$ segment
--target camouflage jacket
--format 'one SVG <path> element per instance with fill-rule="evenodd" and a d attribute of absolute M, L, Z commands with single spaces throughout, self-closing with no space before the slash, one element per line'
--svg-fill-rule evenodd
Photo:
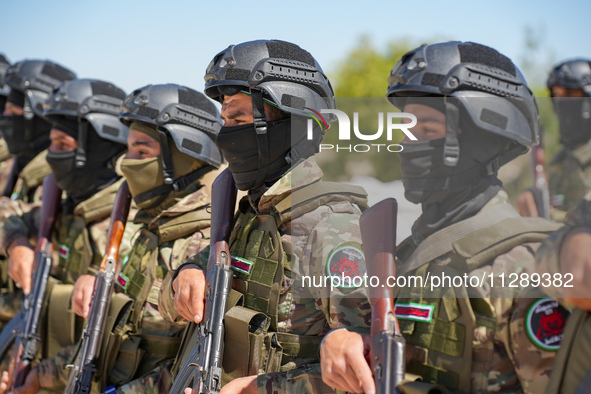
<path fill-rule="evenodd" d="M 536 288 L 515 280 L 509 288 L 509 274 L 530 275 L 536 272 L 534 254 L 540 242 L 528 242 L 515 247 L 480 266 L 467 272 L 468 277 L 476 277 L 484 279 L 476 286 L 469 284 L 467 292 L 465 287 L 455 285 L 447 288 L 436 285 L 434 293 L 427 295 L 427 290 L 414 288 L 400 288 L 396 311 L 403 334 L 407 340 L 407 368 L 423 364 L 434 365 L 442 371 L 460 369 L 460 379 L 471 373 L 468 383 L 471 393 L 492 392 L 510 392 L 541 393 L 548 382 L 559 340 L 550 345 L 539 338 L 547 333 L 535 330 L 541 318 L 536 308 L 546 307 L 550 311 L 560 310 L 560 338 L 568 313 L 553 300 L 548 298 Z M 454 347 L 449 329 L 465 324 L 465 311 L 457 316 L 451 311 L 463 302 L 460 298 L 464 299 L 474 314 L 471 333 L 472 341 L 467 340 L 465 346 L 458 356 L 447 357 L 449 349 Z M 449 263 L 453 267 L 458 255 L 465 252 L 454 250 L 417 269 L 410 271 L 410 275 L 430 273 L 432 277 L 445 271 Z M 425 345 L 424 338 L 417 337 L 424 328 L 419 311 L 429 315 L 427 331 L 434 326 L 436 332 L 427 336 L 433 335 L 431 345 Z M 508 197 L 505 191 L 501 191 L 482 208 L 481 213 L 502 204 L 508 204 Z M 424 376 L 425 380 L 441 384 L 451 389 L 446 371 L 439 374 Z M 400 245 L 398 256 L 404 258 L 398 265 L 400 270 L 410 253 Z M 418 291 L 423 298 L 420 304 L 407 303 Z M 461 363 L 471 356 L 465 369 L 452 365 Z M 464 276 L 464 272 L 452 271 L 448 275 Z M 428 305 L 431 301 L 436 308 L 423 306 L 423 302 Z M 500 275 L 504 275 L 505 283 L 501 284 Z M 410 252 L 418 246 L 412 245 Z M 420 373 L 411 369 L 411 373 Z"/>
<path fill-rule="evenodd" d="M 160 237 L 162 242 L 158 248 L 158 263 L 164 273 L 175 269 L 185 261 L 195 256 L 205 247 L 209 244 L 209 225 L 195 232 L 190 231 L 191 234 L 168 240 L 168 235 L 163 233 L 165 224 L 175 219 L 182 219 L 192 212 L 205 209 L 209 204 L 209 194 L 205 187 L 196 192 L 188 195 L 166 210 L 155 216 L 144 210 L 139 210 L 135 216 L 133 223 L 129 220 L 126 226 L 126 235 L 130 228 L 133 236 L 123 240 L 121 245 L 126 244 L 125 255 L 130 256 L 138 247 L 138 234 L 143 230 L 147 230 Z M 184 323 L 172 325 L 162 319 L 157 309 L 157 301 L 158 293 L 161 283 L 161 279 L 155 281 L 141 312 L 141 334 L 165 336 L 176 336 L 184 328 Z M 64 348 L 56 357 L 44 361 L 38 365 L 37 369 L 42 387 L 56 390 L 63 389 L 67 383 L 68 371 L 64 368 L 75 352 L 75 347 Z M 125 257 L 124 261 L 131 262 Z M 107 229 L 104 230 L 105 237 Z"/>
<path fill-rule="evenodd" d="M 367 331 L 370 324 L 370 308 L 364 288 L 345 289 L 337 287 L 331 290 L 330 281 L 312 288 L 311 281 L 302 281 L 303 275 L 324 278 L 329 277 L 327 266 L 337 263 L 336 259 L 349 250 L 358 252 L 360 259 L 364 260 L 360 247 L 361 239 L 358 222 L 360 214 L 359 208 L 348 201 L 332 201 L 318 207 L 312 211 L 284 224 L 284 228 L 279 229 L 284 250 L 288 253 L 294 275 L 284 280 L 280 300 L 278 322 L 278 331 L 304 335 L 324 335 L 329 329 L 337 327 L 347 327 L 357 331 Z M 300 164 L 269 188 L 259 200 L 255 209 L 261 214 L 270 213 L 278 203 L 282 201 L 294 191 L 321 180 L 323 174 L 313 157 Z M 169 276 L 162 287 L 159 307 L 163 316 L 171 322 L 178 322 L 183 318 L 174 310 L 171 278 Z M 203 267 L 207 257 L 195 261 Z M 236 223 L 240 223 L 243 216 L 239 216 Z M 364 271 L 364 264 L 359 270 Z"/>
<path fill-rule="evenodd" d="M 551 215 L 552 219 L 560 222 L 564 220 L 567 212 L 575 208 L 576 204 L 591 190 L 591 140 L 583 145 L 573 150 L 563 148 L 554 158 L 548 169 L 549 186 L 551 210 Z"/>

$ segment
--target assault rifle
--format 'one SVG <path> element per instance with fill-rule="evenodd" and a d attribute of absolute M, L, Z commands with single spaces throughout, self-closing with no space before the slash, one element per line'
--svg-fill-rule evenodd
<path fill-rule="evenodd" d="M 43 202 L 41 210 L 41 220 L 35 252 L 33 280 L 33 285 L 29 296 L 25 296 L 23 304 L 19 313 L 13 320 L 17 318 L 17 323 L 8 323 L 17 327 L 14 347 L 9 368 L 9 380 L 8 389 L 13 387 L 17 388 L 23 385 L 31 368 L 31 364 L 37 354 L 37 346 L 40 339 L 38 332 L 38 326 L 43 304 L 47 283 L 52 265 L 52 249 L 51 236 L 61 199 L 61 192 L 52 173 L 44 178 L 43 187 Z"/>
<path fill-rule="evenodd" d="M 540 143 L 532 147 L 531 154 L 533 173 L 533 185 L 531 189 L 538 212 L 538 216 L 548 219 L 550 218 L 550 201 L 548 185 L 548 178 L 545 169 L 545 154 L 541 137 L 540 134 Z"/>
<path fill-rule="evenodd" d="M 227 168 L 214 181 L 212 190 L 211 231 L 210 251 L 206 276 L 205 313 L 202 321 L 197 328 L 197 344 L 193 349 L 175 379 L 171 393 L 182 393 L 191 383 L 195 394 L 218 394 L 221 388 L 222 366 L 222 361 L 224 346 L 224 315 L 227 302 L 231 289 L 233 276 L 230 267 L 231 261 L 228 242 L 232 230 L 235 205 L 236 201 L 236 189 L 231 172 Z"/>
<path fill-rule="evenodd" d="M 73 369 L 70 373 L 65 393 L 90 393 L 94 376 L 97 370 L 97 365 L 113 292 L 115 281 L 122 265 L 117 260 L 120 245 L 124 234 L 125 226 L 129 212 L 131 200 L 128 184 L 125 180 L 119 188 L 111 215 L 111 219 L 106 250 L 100 267 L 100 271 L 96 278 L 92 297 L 92 301 L 87 322 L 82 335 L 82 341 Z"/>
<path fill-rule="evenodd" d="M 396 317 L 393 300 L 393 288 L 387 286 L 369 287 L 370 302 L 372 310 L 371 337 L 371 348 L 370 353 L 371 367 L 376 385 L 376 394 L 388 394 L 396 392 L 397 384 L 404 378 L 405 368 L 405 341 L 401 334 Z M 360 218 L 360 225 L 368 277 L 377 276 L 383 284 L 388 277 L 394 277 L 396 273 L 395 263 L 397 202 L 392 197 L 382 201 L 365 211 Z"/>

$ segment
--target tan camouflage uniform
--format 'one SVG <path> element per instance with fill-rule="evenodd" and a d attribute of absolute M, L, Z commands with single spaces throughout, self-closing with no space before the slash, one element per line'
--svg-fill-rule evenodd
<path fill-rule="evenodd" d="M 5 218 L 11 215 L 23 215 L 24 212 L 40 207 L 40 201 L 42 194 L 42 185 L 44 177 L 50 173 L 51 171 L 45 159 L 47 151 L 43 151 L 36 156 L 33 160 L 26 165 L 19 175 L 13 194 L 14 202 L 6 197 L 0 197 L 0 219 Z M 20 308 L 22 300 L 22 292 L 18 291 L 14 292 L 14 287 L 12 282 L 8 277 L 8 270 L 7 263 L 5 259 L 6 253 L 4 249 L 8 244 L 2 244 L 2 236 L 0 236 L 0 245 L 6 245 L 0 248 L 1 259 L 0 264 L 3 276 L 2 280 L 3 290 L 0 294 L 0 329 L 7 322 L 14 317 Z M 0 192 L 4 190 L 6 179 L 13 166 L 7 163 L 14 161 L 11 159 L 0 163 L 2 167 L 6 166 L 2 173 L 2 184 Z M 0 234 L 3 234 L 3 220 L 0 224 Z M 1 157 L 5 157 L 6 152 L 3 152 Z"/>
<path fill-rule="evenodd" d="M 64 255 L 58 251 L 66 247 L 73 252 L 75 249 L 75 245 L 67 245 L 62 242 L 69 228 L 61 225 L 64 220 L 81 220 L 86 223 L 91 249 L 86 252 L 91 254 L 84 257 L 92 263 L 87 273 L 96 273 L 106 247 L 111 212 L 116 194 L 123 180 L 119 180 L 113 184 L 76 206 L 72 215 L 61 215 L 56 222 L 53 241 L 54 255 L 54 263 L 52 275 L 61 282 L 73 284 L 78 274 L 59 268 L 58 264 L 63 263 Z M 40 204 L 26 204 L 16 201 L 11 204 L 19 210 L 20 215 L 11 215 L 0 221 L 0 250 L 5 254 L 7 245 L 19 236 L 24 236 L 33 240 L 39 226 L 40 216 Z M 54 384 L 54 374 L 64 375 L 65 371 L 63 369 L 76 349 L 75 345 L 62 348 L 58 356 L 44 360 L 36 367 L 43 387 L 48 388 L 57 388 Z M 119 252 L 121 258 L 129 252 L 131 237 L 136 230 L 130 225 L 126 230 Z M 136 214 L 133 208 L 130 216 Z M 89 207 L 95 208 L 90 212 Z M 58 385 L 57 389 L 64 389 Z"/>
<path fill-rule="evenodd" d="M 567 212 L 573 210 L 578 202 L 591 190 L 591 141 L 589 141 L 574 150 L 564 147 L 555 157 L 547 170 L 549 181 L 550 202 L 553 208 L 551 211 L 551 218 L 556 221 L 563 222 Z"/>
<path fill-rule="evenodd" d="M 302 285 L 286 277 L 283 283 L 278 311 L 278 332 L 283 332 L 302 335 L 322 336 L 332 328 L 345 327 L 355 331 L 368 332 L 371 318 L 369 305 L 364 288 L 346 290 L 335 287 L 334 291 L 317 289 L 295 288 Z M 290 256 L 294 272 L 300 267 L 300 275 L 311 275 L 326 276 L 326 267 L 332 252 L 343 244 L 355 244 L 360 246 L 361 240 L 358 221 L 360 214 L 360 209 L 348 201 L 334 201 L 328 202 L 292 221 L 285 224 L 286 229 L 281 231 L 281 241 L 285 251 L 291 251 Z M 298 367 L 287 372 L 263 374 L 258 376 L 259 392 L 270 393 L 334 393 L 333 389 L 325 385 L 321 379 L 319 362 L 315 360 L 308 364 L 312 360 L 295 360 Z M 264 193 L 258 203 L 257 209 L 261 214 L 268 213 L 281 201 L 294 191 L 321 180 L 323 175 L 314 158 L 309 158 L 283 177 Z M 176 322 L 182 319 L 174 309 L 171 282 L 171 275 L 163 283 L 159 307 L 162 314 L 167 320 Z M 237 220 L 235 227 L 239 227 L 245 217 L 242 213 Z M 202 266 L 207 259 L 200 259 Z"/>
<path fill-rule="evenodd" d="M 436 325 L 435 319 L 447 320 L 446 314 L 450 314 L 450 305 L 455 306 L 459 296 L 469 300 L 473 311 L 476 313 L 471 346 L 471 360 L 464 371 L 471 371 L 470 393 L 498 392 L 511 393 L 541 393 L 547 385 L 552 368 L 556 352 L 546 350 L 535 344 L 528 334 L 526 326 L 526 316 L 533 303 L 544 296 L 538 289 L 526 287 L 520 284 L 515 288 L 508 288 L 508 274 L 513 273 L 536 273 L 534 254 L 540 244 L 530 242 L 517 246 L 476 269 L 468 271 L 468 275 L 480 278 L 485 275 L 484 286 L 471 288 L 469 299 L 467 293 L 459 293 L 457 288 L 447 288 L 448 293 L 442 291 L 443 295 L 434 293 L 430 296 L 441 300 L 439 311 L 435 310 L 431 326 Z M 413 347 L 412 330 L 422 330 L 416 321 L 404 320 L 396 309 L 401 329 L 407 341 L 407 371 L 419 375 L 413 368 L 430 358 L 432 364 L 437 364 L 444 369 L 453 369 L 449 365 L 445 366 L 446 355 L 432 349 L 425 351 L 423 346 Z M 434 276 L 453 259 L 457 257 L 453 251 L 427 264 L 427 272 Z M 502 190 L 482 208 L 481 212 L 502 204 L 508 204 L 508 195 Z M 445 377 L 441 376 L 437 380 L 422 376 L 425 380 L 441 384 L 450 389 Z M 409 249 L 403 250 L 399 244 L 398 257 L 409 258 Z M 401 289 L 398 301 L 409 298 L 407 289 Z M 501 287 L 501 283 L 497 278 L 501 273 L 505 273 L 505 288 Z M 437 339 L 444 329 L 440 326 L 433 335 Z M 407 273 L 412 276 L 419 273 L 420 268 Z M 495 277 L 493 287 L 488 275 L 492 273 Z M 405 265 L 403 261 L 398 264 L 399 269 Z M 415 336 L 414 340 L 422 340 Z"/>
<path fill-rule="evenodd" d="M 209 213 L 206 221 L 192 222 L 191 214 L 199 211 L 204 212 L 210 203 L 209 192 L 202 186 L 199 190 L 174 201 L 174 205 L 156 215 L 150 210 L 140 210 L 133 221 L 143 229 L 159 237 L 158 256 L 158 265 L 157 269 L 165 275 L 178 267 L 189 259 L 195 258 L 200 251 L 209 245 Z M 170 369 L 173 360 L 169 359 L 158 363 L 158 367 L 146 372 L 143 359 L 132 381 L 116 388 L 118 393 L 167 393 L 172 383 Z M 159 290 L 162 282 L 161 278 L 155 280 L 141 312 L 140 335 L 151 335 L 165 337 L 179 337 L 186 323 L 172 324 L 165 321 L 157 310 Z M 183 234 L 176 236 L 164 233 L 164 226 L 174 220 L 180 223 L 186 220 L 182 230 Z M 65 385 L 67 376 L 53 369 L 54 377 L 59 380 Z M 143 245 L 139 244 L 135 236 L 130 256 Z M 137 267 L 145 271 L 147 267 Z M 133 264 L 131 257 L 128 264 Z M 146 254 L 153 251 L 148 250 Z"/>
<path fill-rule="evenodd" d="M 549 394 L 560 393 L 569 394 L 577 392 L 581 393 L 586 391 L 577 391 L 585 378 L 589 379 L 588 375 L 591 371 L 591 359 L 589 355 L 589 345 L 591 341 L 591 313 L 578 308 L 576 308 L 569 319 L 565 332 L 565 344 L 558 353 L 556 366 L 552 378 L 551 384 L 546 391 Z M 543 243 L 536 255 L 539 272 L 553 275 L 562 272 L 559 261 L 561 246 L 565 237 L 573 228 L 591 225 L 591 193 L 589 193 L 575 208 L 566 215 L 565 226 L 550 237 Z M 564 297 L 563 287 L 550 287 L 554 297 L 560 298 Z"/>

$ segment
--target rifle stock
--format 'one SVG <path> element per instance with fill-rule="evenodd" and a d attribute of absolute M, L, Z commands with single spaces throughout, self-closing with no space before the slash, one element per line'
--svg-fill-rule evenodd
<path fill-rule="evenodd" d="M 17 183 L 18 177 L 22 169 L 19 163 L 18 157 L 15 156 L 14 159 L 13 164 L 10 171 L 6 181 L 5 187 L 2 193 L 2 196 L 10 198 L 12 194 Z"/>
<path fill-rule="evenodd" d="M 216 178 L 213 184 L 212 193 L 211 239 L 206 282 L 205 310 L 203 321 L 197 328 L 198 334 L 197 344 L 188 357 L 174 382 L 171 393 L 182 393 L 191 383 L 196 394 L 211 394 L 218 393 L 221 388 L 222 363 L 224 340 L 224 315 L 228 297 L 231 290 L 233 276 L 230 267 L 231 259 L 228 244 L 233 225 L 233 219 L 237 193 L 231 172 L 227 169 Z"/>
<path fill-rule="evenodd" d="M 405 342 L 400 332 L 395 312 L 393 298 L 393 288 L 386 286 L 369 287 L 370 302 L 372 310 L 371 339 L 371 348 L 370 352 L 371 368 L 376 382 L 376 394 L 387 394 L 395 392 L 398 384 L 404 378 L 405 366 Z M 375 276 L 379 278 L 383 285 L 388 277 L 395 277 L 396 273 L 395 261 L 396 247 L 396 226 L 397 204 L 396 199 L 390 198 L 382 201 L 365 211 L 360 218 L 360 224 L 368 276 Z"/>
<path fill-rule="evenodd" d="M 51 235 L 55 222 L 61 199 L 61 191 L 57 185 L 54 177 L 52 173 L 43 180 L 43 202 L 41 210 L 41 220 L 35 252 L 33 283 L 30 296 L 25 297 L 21 312 L 23 320 L 22 329 L 18 332 L 13 350 L 9 375 L 12 379 L 8 386 L 17 388 L 23 385 L 31 368 L 31 364 L 37 354 L 37 346 L 40 339 L 38 332 L 38 325 L 42 309 L 47 283 L 52 265 L 52 250 Z"/>
<path fill-rule="evenodd" d="M 89 315 L 83 332 L 81 346 L 72 370 L 69 375 L 68 382 L 65 393 L 91 393 L 92 384 L 98 365 L 98 360 L 110 306 L 111 299 L 116 278 L 121 269 L 121 264 L 117 259 L 121 242 L 124 234 L 125 226 L 129 212 L 131 201 L 128 184 L 125 180 L 119 188 L 112 211 L 107 244 L 105 254 L 101 263 L 100 271 L 96 278 L 94 287 Z"/>

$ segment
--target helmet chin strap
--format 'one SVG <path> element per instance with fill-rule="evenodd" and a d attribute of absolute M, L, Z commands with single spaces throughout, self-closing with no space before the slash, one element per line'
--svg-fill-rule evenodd
<path fill-rule="evenodd" d="M 161 155 L 163 171 L 163 179 L 165 185 L 169 185 L 173 184 L 174 178 L 174 167 L 172 161 L 171 153 L 168 141 L 167 133 L 158 126 L 159 139 L 161 150 Z"/>
<path fill-rule="evenodd" d="M 264 104 L 262 95 L 262 91 L 250 88 L 254 121 L 254 125 L 256 133 L 258 152 L 258 167 L 263 168 L 269 164 L 270 157 L 269 152 L 268 133 L 267 121 L 264 108 Z"/>
<path fill-rule="evenodd" d="M 86 153 L 88 126 L 88 121 L 84 119 L 79 119 L 77 139 L 78 145 L 76 150 L 75 161 L 75 165 L 77 168 L 81 168 L 85 166 L 87 159 Z"/>
<path fill-rule="evenodd" d="M 459 161 L 460 149 L 458 138 L 459 118 L 459 109 L 454 100 L 444 95 L 444 97 L 446 112 L 446 131 L 444 149 L 443 151 L 444 155 L 444 165 L 450 167 L 455 167 Z"/>

